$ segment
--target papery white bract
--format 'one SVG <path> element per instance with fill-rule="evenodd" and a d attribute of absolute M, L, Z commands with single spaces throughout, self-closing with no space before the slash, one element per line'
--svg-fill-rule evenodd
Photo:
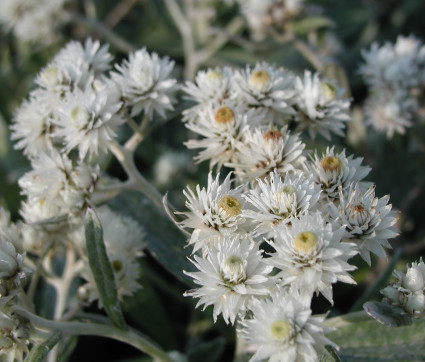
<path fill-rule="evenodd" d="M 271 271 L 272 267 L 264 263 L 257 244 L 248 237 L 231 236 L 233 237 L 220 237 L 215 244 L 208 246 L 205 259 L 195 255 L 193 263 L 199 271 L 185 273 L 194 279 L 195 283 L 202 286 L 197 289 L 187 291 L 184 296 L 191 296 L 195 298 L 200 298 L 197 306 L 204 305 L 204 309 L 210 305 L 214 305 L 214 322 L 221 313 L 226 323 L 234 323 L 238 314 L 243 316 L 249 304 L 254 296 L 264 296 L 269 294 L 270 281 L 268 275 Z"/>
<path fill-rule="evenodd" d="M 375 197 L 375 187 L 370 187 L 363 193 L 358 183 L 353 183 L 344 195 L 340 188 L 339 205 L 329 204 L 329 215 L 331 219 L 336 221 L 337 227 L 345 227 L 345 232 L 343 238 L 356 243 L 362 257 L 369 265 L 371 264 L 370 251 L 382 258 L 386 258 L 386 254 L 384 248 L 392 248 L 387 239 L 393 238 L 398 235 L 395 226 L 397 220 L 395 212 L 391 210 L 391 204 L 388 204 L 389 199 L 388 195 L 381 198 Z"/>
<path fill-rule="evenodd" d="M 248 220 L 251 219 L 255 226 L 254 232 L 258 235 L 266 235 L 269 237 L 273 237 L 275 228 L 279 225 L 291 224 L 293 218 L 298 218 L 316 210 L 321 191 L 320 187 L 313 180 L 311 175 L 308 179 L 302 174 L 294 174 L 288 173 L 282 178 L 276 169 L 267 177 L 263 179 L 258 179 L 258 183 L 257 187 L 250 190 L 243 196 L 248 203 L 253 207 L 244 211 L 244 215 Z"/>
<path fill-rule="evenodd" d="M 321 354 L 328 355 L 325 346 L 330 344 L 335 350 L 339 348 L 324 335 L 333 329 L 322 325 L 326 315 L 313 315 L 310 306 L 310 299 L 295 292 L 290 293 L 280 290 L 272 294 L 272 298 L 255 299 L 249 307 L 253 314 L 251 319 L 244 319 L 241 323 L 241 327 L 238 331 L 239 335 L 252 345 L 255 353 L 249 361 L 260 361 L 267 360 L 271 362 L 283 361 L 288 362 L 317 362 Z"/>
<path fill-rule="evenodd" d="M 183 228 L 193 229 L 189 243 L 194 246 L 193 254 L 199 249 L 204 248 L 211 243 L 215 243 L 220 235 L 235 235 L 239 232 L 244 233 L 243 227 L 244 219 L 241 214 L 243 205 L 240 188 L 236 189 L 231 188 L 231 174 L 230 172 L 221 185 L 219 179 L 220 173 L 213 179 L 211 171 L 208 176 L 208 184 L 207 189 L 196 186 L 196 194 L 189 188 L 183 192 L 187 199 L 186 206 L 191 210 L 187 212 L 180 212 L 179 214 L 183 215 L 187 218 L 180 223 Z"/>
<path fill-rule="evenodd" d="M 112 79 L 121 86 L 123 96 L 126 102 L 132 107 L 131 116 L 135 116 L 144 111 L 147 116 L 151 118 L 155 111 L 163 118 L 165 118 L 165 111 L 173 109 L 173 104 L 175 101 L 175 93 L 177 89 L 176 80 L 170 77 L 172 71 L 174 67 L 174 62 L 169 60 L 168 57 L 160 58 L 157 53 L 153 53 L 149 54 L 145 48 L 143 48 L 129 55 L 129 59 L 124 61 L 121 65 L 116 65 L 117 72 L 112 72 Z"/>
<path fill-rule="evenodd" d="M 340 136 L 344 136 L 345 123 L 351 119 L 349 114 L 350 100 L 342 98 L 344 91 L 335 84 L 325 80 L 321 80 L 318 73 L 313 74 L 309 71 L 305 71 L 304 78 L 297 78 L 295 83 L 298 94 L 296 98 L 296 108 L 297 110 L 296 121 L 304 125 L 313 139 L 318 133 L 330 140 L 332 132 Z"/>
<path fill-rule="evenodd" d="M 285 127 L 279 130 L 269 127 L 256 127 L 247 129 L 243 136 L 242 142 L 237 153 L 237 160 L 226 165 L 235 169 L 235 174 L 244 182 L 255 181 L 256 178 L 263 178 L 275 170 L 282 175 L 290 171 L 300 170 L 304 166 L 305 158 L 303 151 L 305 146 L 297 134 L 292 135 Z"/>
<path fill-rule="evenodd" d="M 326 200 L 333 200 L 339 198 L 339 186 L 345 194 L 351 183 L 363 180 L 369 173 L 372 168 L 361 165 L 363 158 L 353 158 L 352 154 L 347 157 L 345 154 L 345 150 L 339 153 L 335 152 L 334 147 L 330 148 L 328 147 L 321 157 L 315 152 L 311 159 L 306 165 L 306 172 L 313 175 L 314 179 L 322 188 L 322 197 Z M 368 187 L 370 183 L 361 182 L 362 187 Z"/>
<path fill-rule="evenodd" d="M 284 227 L 277 228 L 274 240 L 268 242 L 275 250 L 266 261 L 280 270 L 277 276 L 281 278 L 281 284 L 289 286 L 303 294 L 321 293 L 333 304 L 332 289 L 332 284 L 338 281 L 355 284 L 354 280 L 348 272 L 355 270 L 355 266 L 348 264 L 347 260 L 357 254 L 355 243 L 341 242 L 344 232 L 344 228 L 333 230 L 332 225 L 327 223 L 320 213 L 302 216 L 298 219 L 292 219 L 290 228 Z"/>

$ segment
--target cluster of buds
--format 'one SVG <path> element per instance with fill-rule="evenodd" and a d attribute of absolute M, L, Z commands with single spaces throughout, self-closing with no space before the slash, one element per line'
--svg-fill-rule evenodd
<path fill-rule="evenodd" d="M 394 276 L 399 280 L 396 282 L 392 282 L 380 292 L 384 295 L 384 300 L 397 307 L 401 307 L 406 313 L 416 316 L 421 315 L 425 310 L 425 265 L 421 258 L 419 262 L 412 263 L 411 267 L 407 267 L 406 273 L 399 271 L 394 271 Z"/>

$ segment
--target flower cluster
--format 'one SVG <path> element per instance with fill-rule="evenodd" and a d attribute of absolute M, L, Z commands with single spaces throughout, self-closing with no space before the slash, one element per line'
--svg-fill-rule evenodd
<path fill-rule="evenodd" d="M 366 106 L 366 121 L 377 130 L 386 134 L 389 139 L 396 133 L 404 134 L 407 127 L 412 127 L 414 119 L 424 120 L 425 56 L 425 47 L 420 40 L 413 36 L 406 37 L 399 36 L 395 44 L 387 43 L 380 47 L 377 43 L 372 44 L 371 49 L 363 52 L 365 63 L 359 68 L 371 93 Z"/>
<path fill-rule="evenodd" d="M 203 149 L 196 158 L 198 162 L 210 160 L 210 168 L 225 166 L 233 170 L 221 181 L 219 172 L 215 178 L 210 171 L 207 188 L 196 186 L 196 193 L 189 187 L 184 191 L 188 211 L 176 213 L 181 216 L 180 226 L 190 231 L 189 245 L 193 247 L 193 263 L 198 271 L 186 272 L 200 286 L 184 294 L 199 299 L 197 306 L 213 306 L 214 320 L 221 314 L 227 323 L 240 322 L 240 336 L 255 345 L 252 360 L 317 360 L 319 354 L 326 354 L 323 346 L 330 343 L 323 334 L 329 330 L 322 325 L 325 316 L 312 316 L 310 305 L 313 296 L 321 294 L 333 304 L 333 283 L 355 283 L 350 273 L 356 268 L 348 261 L 359 253 L 367 263 L 371 263 L 370 252 L 385 258 L 385 248 L 391 248 L 387 240 L 396 236 L 396 216 L 388 202 L 390 197 L 377 198 L 372 183 L 364 181 L 370 170 L 361 160 L 329 146 L 323 153 L 307 151 L 299 133 L 290 132 L 294 126 L 304 129 L 313 137 L 319 134 L 329 139 L 331 134 L 343 135 L 344 124 L 349 120 L 349 101 L 342 98 L 343 91 L 331 82 L 320 80 L 318 74 L 305 73 L 302 79 L 288 71 L 265 63 L 259 63 L 242 71 L 216 68 L 198 72 L 195 82 L 187 82 L 184 89 L 195 105 L 184 112 L 186 127 L 202 136 L 199 140 L 188 140 L 187 147 Z"/>
<path fill-rule="evenodd" d="M 0 14 L 0 22 L 7 30 L 12 30 L 16 37 L 25 41 L 33 41 L 45 44 L 54 41 L 58 33 L 55 31 L 61 24 L 65 18 L 64 8 L 68 0 L 2 0 L 0 3 L 2 10 Z"/>
<path fill-rule="evenodd" d="M 422 314 L 425 310 L 425 265 L 421 258 L 419 262 L 414 262 L 409 268 L 408 264 L 406 273 L 398 270 L 394 271 L 394 276 L 399 280 L 396 282 L 392 282 L 380 292 L 384 295 L 384 300 L 392 305 L 402 308 L 404 312 L 415 316 Z"/>

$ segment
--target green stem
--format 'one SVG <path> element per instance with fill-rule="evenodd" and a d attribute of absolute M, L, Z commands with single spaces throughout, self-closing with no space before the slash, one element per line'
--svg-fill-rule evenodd
<path fill-rule="evenodd" d="M 133 330 L 123 330 L 112 326 L 92 323 L 76 322 L 61 322 L 48 320 L 35 315 L 24 309 L 15 306 L 15 312 L 23 317 L 28 319 L 35 327 L 42 329 L 47 329 L 53 331 L 60 331 L 65 335 L 90 335 L 111 338 L 128 344 L 160 361 L 167 362 L 174 362 L 162 349 L 145 338 L 145 337 Z"/>

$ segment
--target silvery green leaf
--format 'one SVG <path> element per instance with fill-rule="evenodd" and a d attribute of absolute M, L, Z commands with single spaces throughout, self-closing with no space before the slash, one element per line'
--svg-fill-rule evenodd
<path fill-rule="evenodd" d="M 26 357 L 24 361 L 27 362 L 40 362 L 44 360 L 47 355 L 52 349 L 60 340 L 62 337 L 62 332 L 60 331 L 56 331 L 45 341 L 42 343 L 33 347 L 30 352 Z"/>
<path fill-rule="evenodd" d="M 85 231 L 87 254 L 90 267 L 99 293 L 99 297 L 107 314 L 115 326 L 123 329 L 127 329 L 127 327 L 122 313 L 118 297 L 114 274 L 108 257 L 103 239 L 103 230 L 100 222 L 96 214 L 93 209 L 88 208 L 85 217 Z"/>
<path fill-rule="evenodd" d="M 399 308 L 394 307 L 389 304 L 384 302 L 379 302 L 371 301 L 364 304 L 363 307 L 367 314 L 379 322 L 386 326 L 393 327 L 397 327 L 409 325 L 412 323 L 412 317 L 404 312 Z"/>

